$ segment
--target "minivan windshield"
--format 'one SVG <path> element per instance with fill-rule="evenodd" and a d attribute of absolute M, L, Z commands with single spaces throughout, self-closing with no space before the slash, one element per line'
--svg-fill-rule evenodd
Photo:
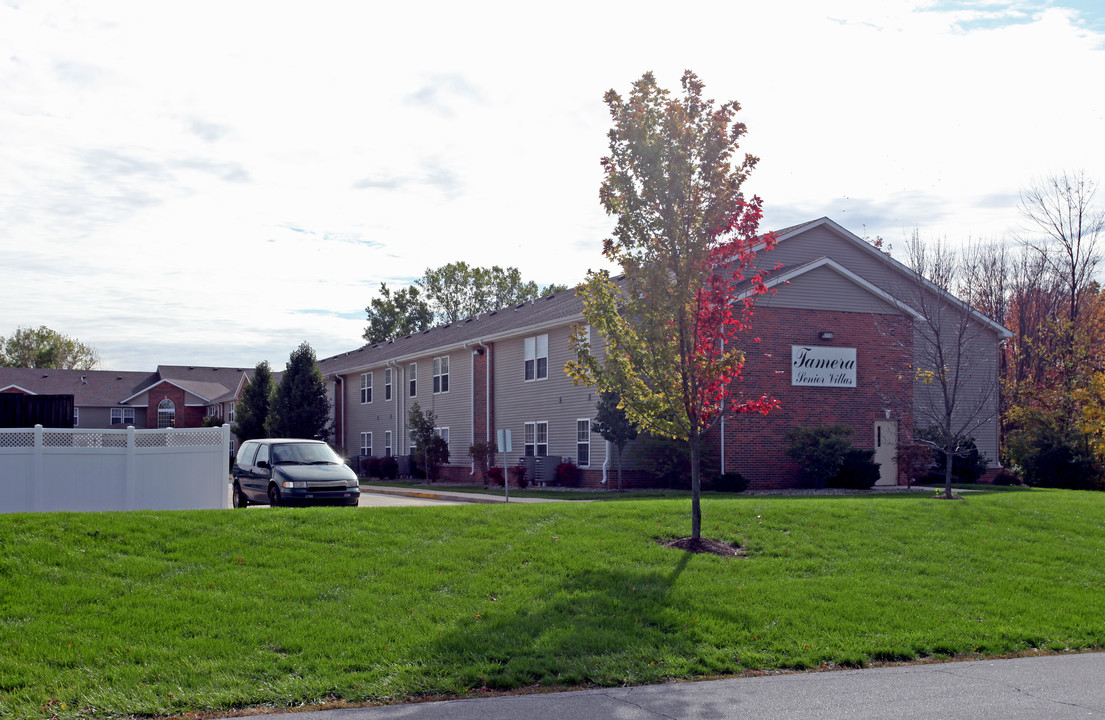
<path fill-rule="evenodd" d="M 326 444 L 306 443 L 287 443 L 274 445 L 272 449 L 273 464 L 341 464 L 340 458 Z"/>

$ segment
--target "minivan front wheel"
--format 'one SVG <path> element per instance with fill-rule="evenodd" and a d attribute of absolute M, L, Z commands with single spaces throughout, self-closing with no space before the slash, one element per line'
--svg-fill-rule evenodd
<path fill-rule="evenodd" d="M 281 497 L 279 489 L 276 485 L 270 485 L 268 492 L 269 504 L 273 507 L 277 507 L 281 505 Z"/>
<path fill-rule="evenodd" d="M 242 492 L 239 483 L 236 481 L 233 486 L 232 503 L 234 508 L 244 508 L 248 505 L 248 501 Z"/>

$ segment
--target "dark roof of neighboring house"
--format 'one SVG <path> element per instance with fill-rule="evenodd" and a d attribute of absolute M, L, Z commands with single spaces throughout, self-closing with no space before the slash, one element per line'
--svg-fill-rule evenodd
<path fill-rule="evenodd" d="M 38 395 L 49 394 L 73 395 L 75 406 L 118 406 L 121 400 L 133 395 L 142 388 L 155 383 L 158 378 L 157 373 L 143 372 L 10 368 L 0 368 L 0 390 L 14 386 Z"/>
<path fill-rule="evenodd" d="M 477 315 L 457 322 L 438 326 L 422 332 L 371 345 L 365 345 L 355 350 L 320 360 L 319 365 L 324 374 L 348 372 L 393 360 L 418 357 L 427 353 L 482 340 L 491 341 L 527 329 L 563 323 L 582 317 L 583 303 L 572 288 L 536 300 Z"/>
<path fill-rule="evenodd" d="M 0 368 L 0 391 L 13 387 L 36 394 L 65 394 L 74 396 L 74 404 L 79 407 L 107 406 L 120 406 L 123 402 L 140 394 L 162 382 L 168 382 L 211 403 L 233 400 L 243 375 L 251 377 L 254 369 L 181 366 L 159 366 L 156 372 L 128 372 L 124 371 Z"/>

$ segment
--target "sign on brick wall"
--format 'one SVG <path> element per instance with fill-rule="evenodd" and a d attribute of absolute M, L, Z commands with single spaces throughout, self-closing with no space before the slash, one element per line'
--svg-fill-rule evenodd
<path fill-rule="evenodd" d="M 792 350 L 792 386 L 841 387 L 856 387 L 856 348 L 793 345 Z"/>

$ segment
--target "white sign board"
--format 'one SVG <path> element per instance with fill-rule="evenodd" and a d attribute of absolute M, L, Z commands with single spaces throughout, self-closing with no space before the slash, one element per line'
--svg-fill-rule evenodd
<path fill-rule="evenodd" d="M 843 387 L 856 387 L 856 348 L 793 345 L 792 350 L 792 386 Z"/>

